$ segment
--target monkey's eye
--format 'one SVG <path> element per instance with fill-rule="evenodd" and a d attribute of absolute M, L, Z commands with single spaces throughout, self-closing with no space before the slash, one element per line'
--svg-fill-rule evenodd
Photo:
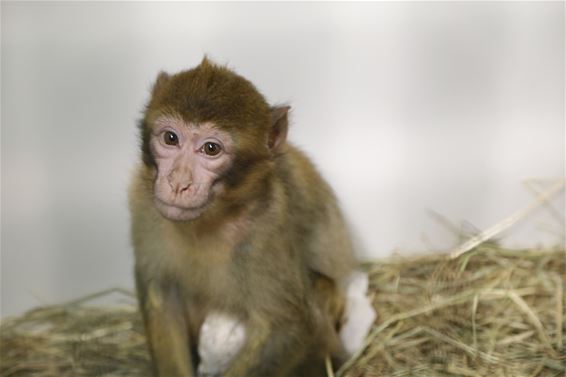
<path fill-rule="evenodd" d="M 170 131 L 166 131 L 163 135 L 163 139 L 166 145 L 178 145 L 179 142 L 178 137 L 174 132 Z"/>
<path fill-rule="evenodd" d="M 212 142 L 206 142 L 201 149 L 202 152 L 209 156 L 214 156 L 218 155 L 221 151 L 222 149 L 220 145 L 216 143 Z"/>

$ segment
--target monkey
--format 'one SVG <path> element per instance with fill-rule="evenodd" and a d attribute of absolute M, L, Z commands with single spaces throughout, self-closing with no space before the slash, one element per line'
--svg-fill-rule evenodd
<path fill-rule="evenodd" d="M 155 375 L 163 377 L 195 377 L 199 362 L 198 346 L 201 326 L 212 312 L 230 316 L 245 328 L 245 340 L 221 375 L 227 377 L 313 377 L 325 375 L 325 361 L 328 356 L 336 369 L 346 358 L 338 333 L 344 320 L 345 282 L 357 264 L 349 231 L 332 189 L 305 154 L 287 141 L 290 106 L 271 105 L 251 82 L 227 67 L 216 64 L 205 56 L 198 66 L 175 74 L 159 73 L 139 123 L 140 157 L 129 188 L 129 205 L 131 217 L 131 236 L 135 258 L 135 283 Z"/>

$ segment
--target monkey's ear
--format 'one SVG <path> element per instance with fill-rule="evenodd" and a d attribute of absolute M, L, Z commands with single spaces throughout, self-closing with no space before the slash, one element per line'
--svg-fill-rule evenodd
<path fill-rule="evenodd" d="M 282 106 L 278 107 L 271 107 L 271 128 L 268 139 L 268 147 L 274 154 L 278 154 L 283 152 L 285 142 L 286 142 L 288 130 L 288 113 L 290 109 L 290 106 Z"/>
<path fill-rule="evenodd" d="M 158 74 L 158 76 L 154 84 L 152 89 L 152 93 L 154 94 L 160 90 L 162 88 L 163 88 L 167 81 L 169 81 L 170 77 L 166 72 L 162 71 Z"/>

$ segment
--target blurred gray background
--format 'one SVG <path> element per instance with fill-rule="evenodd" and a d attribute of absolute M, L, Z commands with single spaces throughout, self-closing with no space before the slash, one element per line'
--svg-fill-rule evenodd
<path fill-rule="evenodd" d="M 271 102 L 289 102 L 293 107 L 290 138 L 310 155 L 336 190 L 356 237 L 359 255 L 367 259 L 387 256 L 394 252 L 408 253 L 450 249 L 459 243 L 458 237 L 429 214 L 433 209 L 467 232 L 488 228 L 534 199 L 523 181 L 537 178 L 541 189 L 565 175 L 564 82 L 564 2 L 428 3 L 80 3 L 1 3 L 1 316 L 17 314 L 36 305 L 56 303 L 110 287 L 132 287 L 132 259 L 126 193 L 129 177 L 138 157 L 136 125 L 154 79 L 160 70 L 175 72 L 198 64 L 205 53 L 218 63 L 227 64 L 256 84 Z M 517 226 L 497 237 L 509 246 L 564 245 L 564 224 L 543 207 Z M 563 193 L 551 201 L 559 215 L 564 213 Z"/>

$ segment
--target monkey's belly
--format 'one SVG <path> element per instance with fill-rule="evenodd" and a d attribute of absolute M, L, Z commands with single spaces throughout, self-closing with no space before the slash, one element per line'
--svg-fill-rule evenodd
<path fill-rule="evenodd" d="M 217 376 L 227 369 L 229 364 L 244 344 L 246 337 L 245 326 L 235 318 L 228 315 L 216 312 L 208 314 L 200 330 L 198 350 L 201 360 L 198 369 L 198 377 L 208 377 Z"/>

